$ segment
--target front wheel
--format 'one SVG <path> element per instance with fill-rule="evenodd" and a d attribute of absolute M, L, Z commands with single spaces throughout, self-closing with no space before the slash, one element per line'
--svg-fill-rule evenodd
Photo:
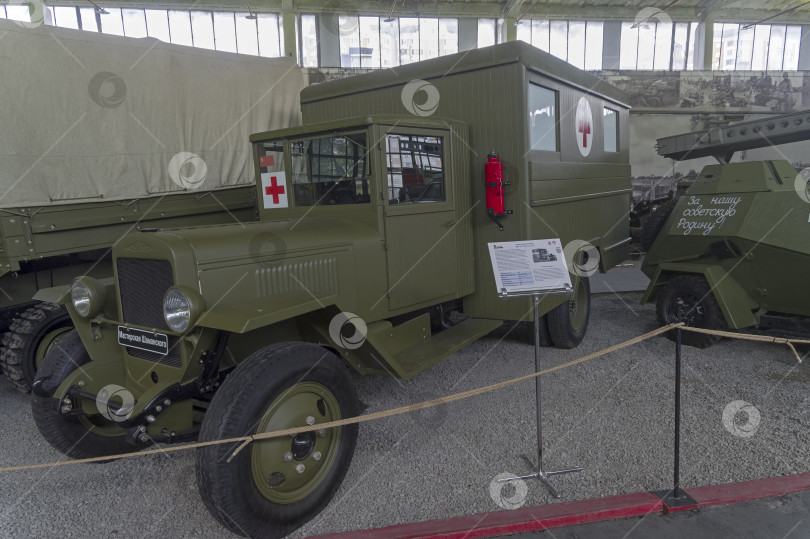
<path fill-rule="evenodd" d="M 591 303 L 589 278 L 584 276 L 574 279 L 572 297 L 549 312 L 547 316 L 549 333 L 554 344 L 557 348 L 570 349 L 577 347 L 585 336 L 589 320 Z"/>
<path fill-rule="evenodd" d="M 35 391 L 32 396 L 32 414 L 38 429 L 49 444 L 66 455 L 76 459 L 116 455 L 136 451 L 148 445 L 143 443 L 131 444 L 125 438 L 126 430 L 94 409 L 86 414 L 69 415 L 61 413 L 59 401 L 51 396 L 40 395 Z M 90 358 L 77 332 L 73 330 L 60 339 L 47 353 L 37 374 L 35 384 L 40 386 L 42 392 L 52 395 L 67 377 L 76 370 L 90 362 Z M 81 411 L 82 399 L 74 399 L 74 405 Z"/>
<path fill-rule="evenodd" d="M 726 330 L 727 326 L 723 313 L 705 278 L 697 275 L 680 275 L 671 279 L 659 295 L 656 306 L 658 321 L 662 326 L 678 322 L 683 322 L 688 326 L 714 330 Z M 714 335 L 685 331 L 681 333 L 683 344 L 699 348 L 706 348 L 717 342 L 721 338 Z M 667 332 L 668 339 L 675 340 L 676 331 Z"/>
<path fill-rule="evenodd" d="M 355 449 L 358 427 L 354 425 L 305 433 L 290 437 L 256 441 L 228 462 L 235 445 L 224 444 L 201 448 L 197 453 L 197 484 L 206 506 L 219 522 L 233 532 L 250 537 L 274 538 L 286 536 L 320 512 L 332 498 L 348 470 Z M 350 382 L 346 368 L 334 354 L 316 345 L 303 343 L 280 343 L 260 350 L 243 361 L 228 377 L 211 402 L 201 428 L 200 441 L 237 437 L 307 425 L 315 425 L 359 415 L 358 400 Z"/>

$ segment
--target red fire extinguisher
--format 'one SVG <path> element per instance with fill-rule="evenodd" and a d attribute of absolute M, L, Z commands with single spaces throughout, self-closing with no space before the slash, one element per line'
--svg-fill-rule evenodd
<path fill-rule="evenodd" d="M 485 189 L 487 213 L 498 225 L 502 232 L 503 227 L 497 218 L 513 213 L 506 209 L 504 187 L 509 184 L 503 180 L 503 165 L 498 156 L 493 150 L 488 157 L 488 161 L 485 165 Z"/>

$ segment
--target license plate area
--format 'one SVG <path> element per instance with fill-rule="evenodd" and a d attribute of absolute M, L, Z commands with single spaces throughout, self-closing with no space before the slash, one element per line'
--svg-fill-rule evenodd
<path fill-rule="evenodd" d="M 168 337 L 166 334 L 157 333 L 124 326 L 118 326 L 118 343 L 124 346 L 157 354 L 164 356 L 168 354 L 169 350 Z"/>

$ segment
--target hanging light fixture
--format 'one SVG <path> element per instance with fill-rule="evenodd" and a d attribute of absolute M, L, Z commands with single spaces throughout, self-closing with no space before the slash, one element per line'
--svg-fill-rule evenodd
<path fill-rule="evenodd" d="M 389 12 L 388 17 L 384 18 L 383 21 L 388 23 L 393 22 L 397 19 L 392 16 L 396 4 L 396 0 L 392 0 L 392 3 L 391 8 Z"/>
<path fill-rule="evenodd" d="M 105 15 L 110 13 L 95 3 L 91 0 L 87 1 L 94 6 L 95 12 L 95 13 L 99 14 L 103 14 Z"/>
<path fill-rule="evenodd" d="M 249 13 L 249 15 L 245 16 L 245 18 L 251 20 L 255 20 L 257 19 L 257 15 L 253 13 L 248 1 L 249 0 L 245 0 L 245 3 Z"/>

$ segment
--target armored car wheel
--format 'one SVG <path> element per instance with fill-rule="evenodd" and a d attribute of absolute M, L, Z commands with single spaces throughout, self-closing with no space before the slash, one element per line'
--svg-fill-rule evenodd
<path fill-rule="evenodd" d="M 250 537 L 272 538 L 285 536 L 308 521 L 326 506 L 343 480 L 353 455 L 358 429 L 355 425 L 254 442 L 228 462 L 237 444 L 223 444 L 197 449 L 197 484 L 206 506 L 219 522 L 233 532 Z M 243 361 L 228 377 L 213 399 L 202 423 L 200 441 L 237 437 L 310 424 L 319 424 L 359 415 L 358 401 L 349 379 L 347 370 L 338 357 L 316 345 L 301 343 L 280 343 L 260 350 Z"/>
<path fill-rule="evenodd" d="M 727 326 L 723 313 L 706 280 L 701 276 L 688 274 L 677 276 L 670 280 L 658 296 L 657 305 L 657 312 L 658 320 L 661 326 L 682 321 L 689 326 L 715 330 L 726 330 Z M 682 331 L 682 343 L 699 348 L 706 348 L 717 342 L 721 337 L 706 334 Z M 676 331 L 671 331 L 666 334 L 671 340 L 675 340 Z"/>
<path fill-rule="evenodd" d="M 62 337 L 74 327 L 65 307 L 43 302 L 27 309 L 14 318 L 7 331 L 2 337 L 2 349 L 0 349 L 0 362 L 5 375 L 20 391 L 29 392 L 38 368 L 49 349 Z"/>
<path fill-rule="evenodd" d="M 591 303 L 589 277 L 574 278 L 572 297 L 552 310 L 547 314 L 548 327 L 551 340 L 557 348 L 572 349 L 579 345 L 585 336 L 589 320 Z"/>
<path fill-rule="evenodd" d="M 77 332 L 73 330 L 60 339 L 48 352 L 43 360 L 34 382 L 38 389 L 32 393 L 32 411 L 37 428 L 49 444 L 71 458 L 86 458 L 117 455 L 136 451 L 148 445 L 140 442 L 136 445 L 127 442 L 125 438 L 126 431 L 115 422 L 98 413 L 69 415 L 61 413 L 59 401 L 52 396 L 61 383 L 74 371 L 89 362 L 90 358 Z M 82 400 L 74 398 L 74 407 L 82 408 Z"/>

